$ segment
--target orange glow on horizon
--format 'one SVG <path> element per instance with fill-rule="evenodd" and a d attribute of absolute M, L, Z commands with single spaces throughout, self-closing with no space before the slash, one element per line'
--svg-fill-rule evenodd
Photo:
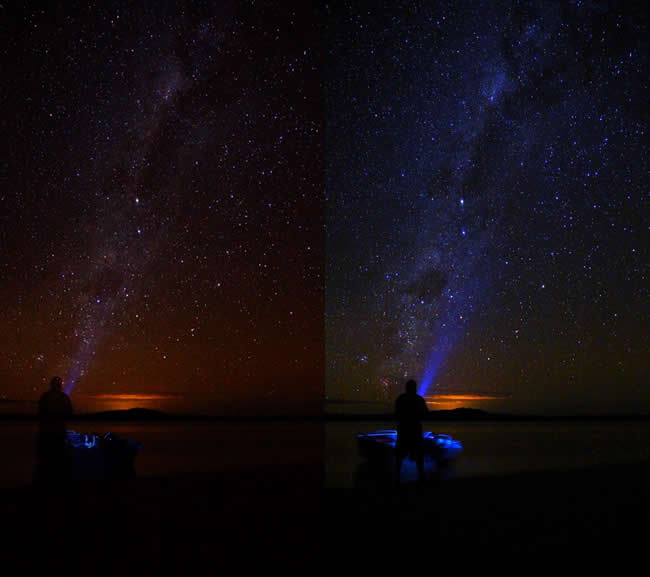
<path fill-rule="evenodd" d="M 145 393 L 84 393 L 74 394 L 74 391 L 71 397 L 73 407 L 81 412 L 91 412 L 125 410 L 136 408 L 145 408 L 149 409 L 162 410 L 165 405 L 169 405 L 170 402 L 176 405 L 180 403 L 184 400 L 184 396 L 177 394 Z"/>
<path fill-rule="evenodd" d="M 479 408 L 484 401 L 504 400 L 509 397 L 506 395 L 490 395 L 466 393 L 464 394 L 444 394 L 424 396 L 426 404 L 432 408 L 447 410 L 457 408 L 463 406 L 470 408 Z"/>
<path fill-rule="evenodd" d="M 169 394 L 152 394 L 146 393 L 116 394 L 86 394 L 82 393 L 78 396 L 82 396 L 102 400 L 126 401 L 141 400 L 162 400 L 179 398 L 183 395 Z"/>
<path fill-rule="evenodd" d="M 431 403 L 441 402 L 458 401 L 463 401 L 467 400 L 471 401 L 484 400 L 500 400 L 506 398 L 505 396 L 474 394 L 440 394 L 442 395 L 424 396 L 426 402 Z"/>

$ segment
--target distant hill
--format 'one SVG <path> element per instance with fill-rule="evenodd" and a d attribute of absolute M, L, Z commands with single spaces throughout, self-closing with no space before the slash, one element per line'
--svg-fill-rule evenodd
<path fill-rule="evenodd" d="M 314 422 L 341 421 L 395 421 L 395 413 L 336 413 L 326 412 L 319 415 L 232 415 L 178 414 L 143 408 L 134 408 L 126 410 L 116 410 L 85 414 L 74 414 L 70 422 L 97 421 L 137 421 L 141 422 L 170 421 L 215 421 L 240 422 L 261 421 L 267 422 L 282 421 L 310 421 Z M 429 411 L 424 420 L 425 422 L 448 421 L 484 421 L 488 422 L 519 421 L 608 421 L 612 422 L 623 421 L 650 421 L 650 414 L 588 415 L 572 415 L 554 416 L 511 414 L 492 413 L 479 409 L 461 407 L 449 410 Z M 29 421 L 37 421 L 38 417 L 34 412 L 24 413 L 0 413 L 0 420 Z"/>
<path fill-rule="evenodd" d="M 424 419 L 426 421 L 451 420 L 487 420 L 494 419 L 501 420 L 505 418 L 521 418 L 508 415 L 501 415 L 489 413 L 481 409 L 465 408 L 458 408 L 450 410 L 445 410 L 429 411 Z M 360 413 L 355 414 L 349 413 L 327 413 L 324 418 L 328 420 L 394 420 L 396 416 L 392 413 L 378 413 L 374 414 Z"/>
<path fill-rule="evenodd" d="M 441 419 L 445 419 L 449 418 L 455 420 L 479 420 L 489 418 L 496 416 L 481 409 L 467 408 L 461 407 L 449 410 L 431 411 L 430 412 L 429 418 L 434 420 Z"/>
<path fill-rule="evenodd" d="M 104 411 L 95 413 L 74 415 L 72 420 L 79 421 L 90 420 L 133 421 L 152 421 L 176 419 L 178 416 L 168 414 L 158 410 L 142 408 L 133 408 L 126 410 L 120 410 Z"/>
<path fill-rule="evenodd" d="M 492 421 L 496 422 L 511 421 L 607 421 L 613 422 L 622 421 L 650 421 L 650 415 L 646 414 L 593 415 L 557 415 L 553 416 L 545 415 L 492 413 L 479 409 L 461 407 L 449 410 L 439 410 L 429 411 L 423 420 L 427 422 L 444 421 Z M 323 419 L 334 421 L 395 421 L 395 413 L 366 414 L 362 413 L 354 414 L 344 413 L 327 413 Z"/>
<path fill-rule="evenodd" d="M 141 408 L 134 408 L 126 410 L 114 410 L 82 415 L 75 415 L 73 420 L 149 421 L 172 420 L 210 420 L 215 419 L 222 420 L 246 420 L 253 419 L 266 420 L 306 418 L 302 416 L 257 416 L 235 415 L 224 416 L 188 415 L 171 414 L 156 410 Z M 451 410 L 429 411 L 426 420 L 482 420 L 510 418 L 521 418 L 508 415 L 498 415 L 489 413 L 480 409 L 464 408 L 459 408 Z M 394 418 L 394 414 L 358 415 L 352 415 L 346 414 L 338 415 L 324 414 L 316 420 L 336 420 L 341 419 L 345 420 L 370 419 L 381 419 L 390 420 Z"/>

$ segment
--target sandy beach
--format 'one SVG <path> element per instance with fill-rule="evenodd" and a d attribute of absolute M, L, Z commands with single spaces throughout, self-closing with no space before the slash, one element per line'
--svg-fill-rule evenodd
<path fill-rule="evenodd" d="M 429 566 L 446 574 L 463 574 L 468 567 L 497 565 L 501 572 L 530 574 L 544 566 L 592 566 L 614 561 L 622 569 L 644 554 L 650 517 L 650 462 L 567 472 L 547 472 L 430 482 L 424 486 L 408 483 L 398 488 L 379 485 L 363 488 L 322 489 L 322 472 L 319 467 L 264 468 L 254 471 L 161 478 L 141 478 L 130 482 L 71 484 L 46 491 L 33 487 L 0 491 L 1 541 L 4 567 L 93 570 L 111 568 L 131 571 L 201 567 L 238 574 L 281 569 L 283 573 L 310 575 L 332 574 L 353 568 L 382 573 L 387 563 L 398 562 L 404 567 Z M 524 571 L 521 562 L 531 564 Z"/>

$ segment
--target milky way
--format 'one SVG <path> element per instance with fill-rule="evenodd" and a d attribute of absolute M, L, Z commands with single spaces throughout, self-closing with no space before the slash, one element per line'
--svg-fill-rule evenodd
<path fill-rule="evenodd" d="M 409 376 L 418 379 L 422 394 L 479 392 L 513 398 L 521 410 L 634 410 L 639 400 L 648 407 L 647 377 L 648 334 L 638 314 L 647 320 L 648 285 L 647 96 L 647 20 L 634 6 L 618 12 L 601 3 L 420 3 L 383 10 L 338 8 L 329 11 L 331 40 L 326 67 L 327 302 L 326 307 L 327 385 L 330 398 L 391 400 Z"/>
<path fill-rule="evenodd" d="M 321 162 L 320 43 L 312 13 L 289 3 L 187 3 L 66 4 L 64 8 L 3 10 L 13 28 L 3 48 L 5 98 L 3 120 L 9 176 L 2 194 L 2 314 L 4 363 L 1 376 L 11 398 L 38 393 L 53 374 L 61 374 L 72 393 L 192 393 L 200 406 L 287 405 L 312 410 L 322 398 L 322 323 L 312 323 L 322 315 L 323 188 Z"/>
<path fill-rule="evenodd" d="M 508 399 L 514 411 L 650 411 L 648 320 L 648 8 L 642 3 L 505 2 L 392 2 L 378 10 L 373 3 L 330 3 L 317 8 L 300 2 L 67 3 L 56 8 L 0 6 L 8 30 L 2 46 L 3 84 L 0 256 L 0 398 L 36 398 L 55 373 L 63 375 L 72 394 L 116 398 L 195 398 L 193 409 L 320 411 L 324 395 L 336 400 L 391 401 L 409 377 L 417 378 L 422 393 L 464 399 Z"/>

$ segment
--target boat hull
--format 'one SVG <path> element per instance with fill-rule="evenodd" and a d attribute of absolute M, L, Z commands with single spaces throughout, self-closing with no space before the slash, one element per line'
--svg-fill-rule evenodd
<path fill-rule="evenodd" d="M 362 433 L 357 436 L 358 447 L 360 456 L 365 460 L 370 468 L 376 471 L 392 472 L 395 466 L 396 456 L 395 447 L 398 433 L 394 430 L 380 430 L 367 433 Z M 437 470 L 447 467 L 453 463 L 462 451 L 462 444 L 448 435 L 433 433 L 429 431 L 423 433 L 422 445 L 424 456 L 425 470 Z M 404 462 L 412 460 L 407 457 Z"/>
<path fill-rule="evenodd" d="M 80 434 L 73 431 L 67 431 L 66 440 L 66 449 L 70 470 L 70 477 L 74 480 L 128 479 L 135 477 L 135 459 L 141 447 L 140 443 L 131 439 L 120 437 L 111 433 L 102 436 L 94 434 Z"/>

